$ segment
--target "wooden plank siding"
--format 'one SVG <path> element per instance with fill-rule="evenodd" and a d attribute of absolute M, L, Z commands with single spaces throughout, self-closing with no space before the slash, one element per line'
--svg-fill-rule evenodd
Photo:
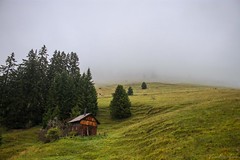
<path fill-rule="evenodd" d="M 97 133 L 97 125 L 100 124 L 98 120 L 91 114 L 86 114 L 88 115 L 81 115 L 70 121 L 68 122 L 72 124 L 71 125 L 69 129 L 71 131 L 76 131 L 78 135 L 85 136 L 96 135 Z"/>
<path fill-rule="evenodd" d="M 97 126 L 97 124 L 96 120 L 92 117 L 88 116 L 90 117 L 86 117 L 85 119 L 80 121 L 80 124 L 84 125 L 93 126 Z"/>

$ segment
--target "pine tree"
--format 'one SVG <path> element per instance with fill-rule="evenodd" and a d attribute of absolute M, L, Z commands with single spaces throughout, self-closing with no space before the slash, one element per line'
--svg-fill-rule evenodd
<path fill-rule="evenodd" d="M 6 114 L 8 118 L 6 120 L 5 126 L 9 128 L 24 128 L 28 126 L 26 125 L 29 121 L 29 109 L 27 105 L 26 107 L 26 101 L 24 93 L 24 83 L 23 78 L 24 74 L 23 69 L 20 64 L 20 66 L 17 69 L 16 74 L 13 78 L 12 76 L 12 81 L 10 85 L 11 90 L 9 90 L 10 92 L 11 97 L 7 99 L 11 102 L 9 106 Z"/>
<path fill-rule="evenodd" d="M 74 77 L 78 76 L 78 75 L 80 72 L 79 63 L 79 59 L 76 53 L 72 52 L 69 54 L 67 54 L 68 64 L 68 70 L 71 76 Z"/>
<path fill-rule="evenodd" d="M 142 89 L 147 89 L 147 85 L 144 81 L 141 86 Z"/>
<path fill-rule="evenodd" d="M 81 113 L 83 113 L 85 108 L 87 108 L 87 112 L 94 114 L 92 115 L 97 115 L 98 110 L 97 97 L 97 93 L 92 80 L 92 75 L 90 70 L 89 67 L 86 74 L 84 73 L 82 77 L 82 82 L 83 102 L 82 100 L 83 104 L 81 109 Z"/>
<path fill-rule="evenodd" d="M 53 56 L 50 60 L 49 69 L 47 75 L 48 75 L 48 79 L 51 83 L 52 82 L 56 75 L 60 74 L 64 72 L 68 72 L 69 74 L 68 70 L 69 66 L 68 68 L 68 56 L 64 53 L 66 52 L 61 52 L 56 50 L 53 55 Z"/>
<path fill-rule="evenodd" d="M 41 113 L 40 113 L 42 116 L 46 109 L 47 101 L 48 91 L 50 86 L 50 82 L 48 80 L 47 74 L 49 66 L 47 50 L 46 46 L 44 45 L 40 50 L 38 54 L 38 62 L 39 78 L 39 85 L 38 83 L 39 88 L 39 92 L 40 96 L 39 103 L 40 103 L 39 105 L 41 108 Z"/>
<path fill-rule="evenodd" d="M 23 89 L 24 101 L 25 105 L 27 108 L 29 123 L 28 125 L 30 126 L 34 125 L 39 124 L 42 120 L 43 109 L 41 105 L 41 79 L 40 66 L 37 54 L 37 51 L 31 50 L 28 55 L 26 60 L 23 60 L 22 69 L 23 70 L 22 77 L 23 86 L 24 90 Z"/>
<path fill-rule="evenodd" d="M 7 57 L 6 64 L 1 66 L 0 82 L 1 86 L 0 93 L 0 121 L 3 125 L 8 127 L 9 128 L 20 128 L 22 125 L 23 120 L 24 122 L 24 116 L 21 120 L 20 117 L 24 111 L 24 109 L 21 104 L 22 100 L 18 98 L 22 95 L 19 93 L 18 86 L 18 76 L 17 78 L 18 73 L 16 68 L 17 66 L 14 53 Z M 15 121 L 18 119 L 20 121 Z"/>
<path fill-rule="evenodd" d="M 70 117 L 71 111 L 74 106 L 75 106 L 74 101 L 75 103 L 74 96 L 74 85 L 71 77 L 65 72 L 64 72 L 61 74 L 57 75 L 54 81 L 53 82 L 50 90 L 48 104 L 49 104 L 48 109 L 49 114 L 55 116 L 51 116 L 47 118 L 51 119 L 55 118 L 56 115 L 59 120 L 63 120 Z M 60 111 L 56 114 L 56 109 Z"/>
<path fill-rule="evenodd" d="M 113 93 L 113 98 L 110 104 L 110 114 L 113 119 L 119 119 L 126 118 L 131 116 L 131 110 L 130 112 L 131 104 L 131 103 L 125 90 L 122 85 L 118 85 L 116 89 L 114 95 Z"/>
<path fill-rule="evenodd" d="M 75 75 L 74 79 L 73 77 L 74 82 L 74 86 L 75 88 L 74 93 L 75 101 L 74 105 L 75 103 L 74 109 L 72 109 L 72 111 L 71 116 L 76 115 L 76 113 L 80 113 L 77 115 L 79 115 L 84 112 L 84 90 L 83 86 L 84 88 L 83 79 L 79 72 L 76 77 Z"/>
<path fill-rule="evenodd" d="M 129 87 L 128 90 L 128 95 L 133 95 L 133 91 L 132 87 Z"/>
<path fill-rule="evenodd" d="M 10 90 L 12 90 L 11 86 L 10 86 L 13 81 L 13 80 L 16 75 L 16 66 L 17 66 L 15 58 L 15 54 L 13 53 L 7 58 L 6 63 L 6 65 L 1 65 L 0 70 L 0 122 L 2 122 L 6 114 L 5 112 L 8 107 L 9 104 L 8 101 L 11 96 L 10 94 Z"/>

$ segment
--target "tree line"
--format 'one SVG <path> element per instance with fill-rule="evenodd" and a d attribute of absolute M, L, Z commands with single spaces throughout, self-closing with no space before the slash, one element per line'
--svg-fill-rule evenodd
<path fill-rule="evenodd" d="M 21 63 L 17 63 L 13 52 L 6 60 L 5 65 L 1 65 L 0 70 L 0 124 L 9 128 L 25 128 L 40 124 L 46 126 L 47 122 L 52 119 L 57 118 L 62 121 L 83 113 L 85 108 L 94 115 L 96 115 L 98 111 L 97 96 L 96 90 L 94 86 L 90 69 L 81 74 L 79 66 L 79 59 L 77 54 L 73 52 L 67 53 L 56 50 L 50 59 L 45 45 L 38 51 L 32 49 Z"/>

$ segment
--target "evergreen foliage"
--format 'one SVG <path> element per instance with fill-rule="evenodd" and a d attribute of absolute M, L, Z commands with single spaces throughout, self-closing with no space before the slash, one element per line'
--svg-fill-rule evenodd
<path fill-rule="evenodd" d="M 11 54 L 7 59 L 5 65 L 1 65 L 0 70 L 0 124 L 9 128 L 24 128 L 29 127 L 43 123 L 46 127 L 47 121 L 57 118 L 62 121 L 78 114 L 83 113 L 85 107 L 87 111 L 96 115 L 98 110 L 97 97 L 96 89 L 95 89 L 90 69 L 81 75 L 79 65 L 79 59 L 76 53 L 72 52 L 67 54 L 56 50 L 51 58 L 48 59 L 47 49 L 45 45 L 38 51 L 31 50 L 21 64 L 17 64 L 14 53 Z"/>
<path fill-rule="evenodd" d="M 85 108 L 87 108 L 87 112 L 91 112 L 92 114 L 96 116 L 97 112 L 98 112 L 97 95 L 96 88 L 95 90 L 94 84 L 92 80 L 92 75 L 90 70 L 89 67 L 86 74 L 83 74 L 83 79 L 82 77 L 83 85 L 83 91 L 84 89 L 83 100 L 84 104 L 81 109 L 81 113 L 83 114 Z"/>
<path fill-rule="evenodd" d="M 144 81 L 141 85 L 142 90 L 143 89 L 147 89 L 147 85 Z"/>
<path fill-rule="evenodd" d="M 129 87 L 128 90 L 127 94 L 128 92 L 128 95 L 133 95 L 133 91 L 132 87 Z"/>
<path fill-rule="evenodd" d="M 110 114 L 113 119 L 121 119 L 126 118 L 131 116 L 131 110 L 130 112 L 131 104 L 131 103 L 127 94 L 125 90 L 122 85 L 118 85 L 116 89 L 114 95 L 113 93 L 113 98 L 110 104 Z"/>

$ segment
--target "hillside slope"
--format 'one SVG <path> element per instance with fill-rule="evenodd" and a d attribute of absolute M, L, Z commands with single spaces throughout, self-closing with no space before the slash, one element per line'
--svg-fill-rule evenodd
<path fill-rule="evenodd" d="M 100 136 L 90 137 L 63 138 L 55 143 L 44 144 L 34 141 L 27 143 L 30 144 L 22 150 L 16 151 L 14 155 L 6 156 L 10 159 L 106 159 L 240 159 L 240 90 L 187 85 L 179 85 L 155 83 L 148 83 L 148 90 L 142 90 L 139 84 L 124 85 L 127 89 L 131 85 L 135 95 L 130 97 L 132 104 L 132 117 L 124 120 L 114 121 L 110 119 L 109 110 L 109 104 L 111 100 L 111 94 L 114 92 L 116 85 L 108 86 L 102 86 L 97 88 L 99 95 L 99 113 L 97 117 L 101 123 L 98 130 Z M 14 141 L 8 140 L 12 133 L 7 133 L 3 135 L 5 142 L 1 147 L 0 156 L 10 150 Z M 16 144 L 15 148 L 24 145 L 24 140 L 22 143 Z"/>

